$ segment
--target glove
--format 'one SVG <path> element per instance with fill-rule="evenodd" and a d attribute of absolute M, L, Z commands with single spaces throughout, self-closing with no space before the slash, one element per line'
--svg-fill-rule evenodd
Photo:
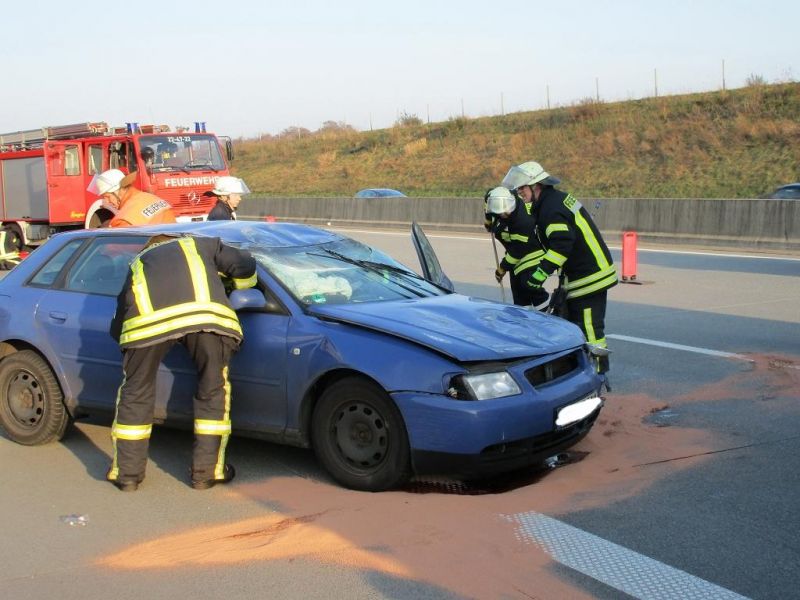
<path fill-rule="evenodd" d="M 494 221 L 493 215 L 489 214 L 490 213 L 485 213 L 484 227 L 487 232 L 491 232 L 493 227 Z"/>
<path fill-rule="evenodd" d="M 548 276 L 548 275 L 541 267 L 537 267 L 537 268 L 530 276 L 526 282 L 527 287 L 531 289 L 538 289 L 542 288 L 542 287 Z"/>
<path fill-rule="evenodd" d="M 499 284 L 502 280 L 506 272 L 502 267 L 498 267 L 495 271 L 495 279 Z"/>

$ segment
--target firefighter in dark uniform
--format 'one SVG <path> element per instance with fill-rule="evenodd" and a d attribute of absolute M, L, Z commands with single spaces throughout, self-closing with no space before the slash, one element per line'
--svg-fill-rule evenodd
<path fill-rule="evenodd" d="M 242 332 L 236 313 L 231 308 L 226 295 L 226 285 L 237 290 L 256 285 L 255 260 L 248 252 L 225 245 L 216 237 L 173 237 L 161 235 L 154 237 L 132 261 L 129 273 L 118 299 L 117 309 L 110 332 L 119 342 L 123 356 L 123 380 L 118 392 L 116 412 L 112 430 L 113 458 L 107 478 L 123 491 L 134 491 L 144 478 L 153 419 L 158 366 L 173 345 L 179 342 L 186 347 L 198 370 L 198 385 L 194 400 L 194 444 L 191 480 L 193 489 L 203 489 L 232 480 L 236 470 L 225 462 L 226 445 L 231 432 L 228 363 L 241 342 Z"/>
<path fill-rule="evenodd" d="M 241 200 L 242 195 L 249 194 L 250 190 L 246 184 L 242 179 L 231 176 L 221 176 L 216 182 L 214 189 L 206 194 L 218 197 L 215 205 L 208 214 L 207 220 L 237 220 L 236 210 Z"/>
<path fill-rule="evenodd" d="M 532 215 L 535 220 L 539 238 L 545 249 L 540 265 L 534 270 L 526 283 L 533 289 L 540 288 L 551 274 L 560 269 L 564 275 L 568 319 L 582 329 L 589 343 L 605 348 L 605 315 L 608 289 L 617 284 L 617 274 L 608 248 L 590 215 L 572 195 L 555 189 L 560 180 L 551 176 L 537 162 L 527 162 L 511 168 L 502 182 L 503 186 L 514 191 L 527 202 L 532 202 Z M 598 372 L 607 373 L 609 366 L 608 355 L 599 357 Z"/>
<path fill-rule="evenodd" d="M 526 284 L 531 274 L 539 265 L 544 253 L 536 235 L 535 222 L 526 209 L 525 203 L 518 201 L 510 191 L 503 187 L 497 187 L 488 191 L 485 196 L 485 220 L 484 225 L 504 247 L 505 254 L 495 272 L 495 277 L 499 284 L 507 272 L 510 272 L 510 284 L 514 305 L 531 306 L 541 310 L 547 307 L 548 294 L 543 287 L 532 288 Z"/>

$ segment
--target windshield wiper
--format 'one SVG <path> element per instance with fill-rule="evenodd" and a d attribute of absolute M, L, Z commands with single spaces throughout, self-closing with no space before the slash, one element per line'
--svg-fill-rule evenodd
<path fill-rule="evenodd" d="M 198 168 L 211 170 L 217 173 L 220 169 L 216 168 L 209 162 L 203 162 L 199 163 L 189 162 L 184 165 L 184 169 L 191 169 Z"/>

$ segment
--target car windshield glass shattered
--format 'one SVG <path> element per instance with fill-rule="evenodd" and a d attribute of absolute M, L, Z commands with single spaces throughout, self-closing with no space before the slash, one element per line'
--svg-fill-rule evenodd
<path fill-rule="evenodd" d="M 382 252 L 353 240 L 339 240 L 321 245 L 274 248 L 264 248 L 254 245 L 247 248 L 262 266 L 272 274 L 302 303 L 308 305 L 333 303 L 342 304 L 408 299 L 441 295 L 446 293 Z"/>

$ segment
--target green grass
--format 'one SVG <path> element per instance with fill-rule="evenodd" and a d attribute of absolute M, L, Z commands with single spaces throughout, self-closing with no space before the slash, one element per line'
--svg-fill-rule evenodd
<path fill-rule="evenodd" d="M 563 181 L 562 188 L 584 197 L 679 197 L 744 198 L 759 197 L 779 185 L 800 180 L 800 83 L 752 86 L 735 90 L 602 104 L 588 99 L 572 106 L 475 119 L 457 118 L 438 123 L 399 126 L 370 132 L 328 127 L 302 136 L 277 136 L 264 140 L 237 140 L 234 170 L 257 193 L 277 196 L 294 195 L 349 196 L 364 187 L 389 187 L 399 189 L 411 196 L 481 196 L 487 188 L 496 186 L 511 165 L 534 159 Z"/>

